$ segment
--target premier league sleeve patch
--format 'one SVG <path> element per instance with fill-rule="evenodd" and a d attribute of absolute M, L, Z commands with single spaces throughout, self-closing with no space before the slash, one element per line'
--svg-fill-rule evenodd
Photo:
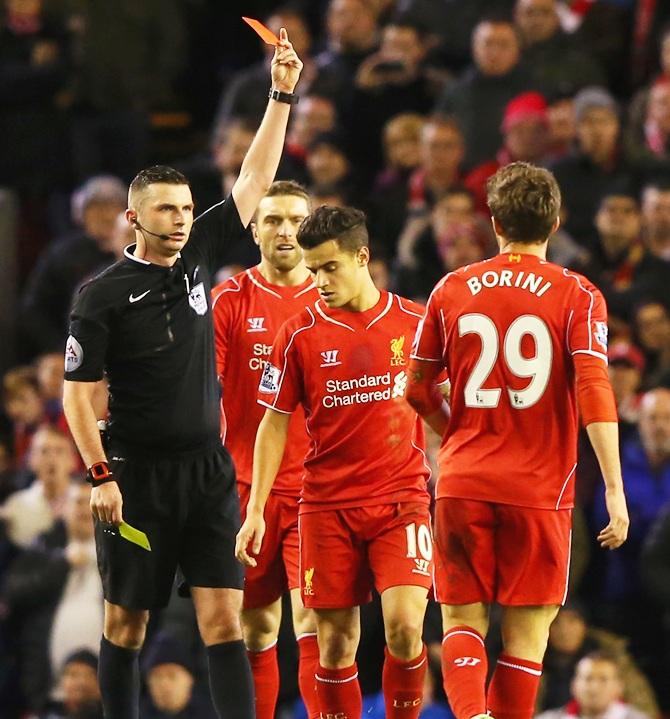
<path fill-rule="evenodd" d="M 280 370 L 268 362 L 265 365 L 262 374 L 259 386 L 259 391 L 265 393 L 272 394 L 276 394 L 279 388 Z"/>
<path fill-rule="evenodd" d="M 606 352 L 608 347 L 608 327 L 606 322 L 602 321 L 593 321 L 592 324 L 593 328 L 592 329 L 593 337 L 597 344 Z"/>
<path fill-rule="evenodd" d="M 65 351 L 65 372 L 73 372 L 81 366 L 83 362 L 84 354 L 82 346 L 74 336 L 70 335 L 67 340 Z"/>

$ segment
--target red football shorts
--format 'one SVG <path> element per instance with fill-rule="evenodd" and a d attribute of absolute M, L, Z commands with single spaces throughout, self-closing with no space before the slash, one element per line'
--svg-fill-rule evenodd
<path fill-rule="evenodd" d="M 433 555 L 430 512 L 426 504 L 410 502 L 301 513 L 299 520 L 300 541 L 300 573 L 303 603 L 305 607 L 328 609 L 347 608 L 360 605 L 370 600 L 373 585 L 380 593 L 393 586 L 419 586 L 429 590 L 432 584 Z"/>
<path fill-rule="evenodd" d="M 527 508 L 458 498 L 441 498 L 436 501 L 435 532 L 436 553 L 435 568 L 435 582 L 436 598 L 440 603 L 454 605 L 481 602 L 514 606 L 559 605 L 564 603 L 567 591 L 571 538 L 571 509 L 551 510 Z"/>
<path fill-rule="evenodd" d="M 300 587 L 299 574 L 298 501 L 297 497 L 291 497 L 271 492 L 266 505 L 264 515 L 266 530 L 262 544 L 261 551 L 257 557 L 257 567 L 245 567 L 243 602 L 244 609 L 254 609 L 266 606 L 277 600 L 288 589 Z M 238 487 L 240 498 L 242 522 L 245 520 L 250 491 L 250 486 L 239 482 Z"/>

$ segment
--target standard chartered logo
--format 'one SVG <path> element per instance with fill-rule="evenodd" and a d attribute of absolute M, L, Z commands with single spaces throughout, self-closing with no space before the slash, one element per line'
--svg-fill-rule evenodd
<path fill-rule="evenodd" d="M 343 380 L 330 379 L 325 382 L 326 395 L 322 398 L 322 405 L 327 409 L 358 404 L 365 404 L 380 401 L 386 401 L 403 397 L 405 393 L 407 382 L 407 376 L 405 371 L 401 371 L 392 377 L 390 371 L 379 375 L 362 375 L 361 377 Z"/>
<path fill-rule="evenodd" d="M 397 398 L 404 397 L 407 385 L 408 378 L 405 372 L 406 371 L 402 371 L 395 376 L 394 381 L 392 395 L 393 398 Z"/>
<path fill-rule="evenodd" d="M 249 368 L 254 371 L 262 370 L 267 362 L 264 358 L 270 356 L 272 349 L 272 345 L 268 345 L 264 343 L 254 343 L 253 348 L 253 355 L 249 361 Z M 258 331 L 256 330 L 247 330 L 250 331 Z"/>

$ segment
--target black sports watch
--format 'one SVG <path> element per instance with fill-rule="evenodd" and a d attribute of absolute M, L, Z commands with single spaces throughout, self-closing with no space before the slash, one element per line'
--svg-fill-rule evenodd
<path fill-rule="evenodd" d="M 276 89 L 271 89 L 269 93 L 268 98 L 276 101 L 285 103 L 291 105 L 296 105 L 299 101 L 299 96 L 294 93 L 287 93 L 280 91 Z"/>
<path fill-rule="evenodd" d="M 101 461 L 95 463 L 88 468 L 86 475 L 86 481 L 93 486 L 98 486 L 108 482 L 116 481 L 106 461 Z"/>

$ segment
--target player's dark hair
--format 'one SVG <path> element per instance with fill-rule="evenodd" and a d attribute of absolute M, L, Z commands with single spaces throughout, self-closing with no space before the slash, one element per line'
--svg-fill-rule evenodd
<path fill-rule="evenodd" d="M 130 185 L 130 195 L 142 191 L 152 184 L 189 185 L 187 178 L 180 172 L 170 167 L 162 165 L 154 165 L 154 166 L 141 170 L 135 177 Z"/>
<path fill-rule="evenodd" d="M 366 225 L 366 216 L 364 212 L 352 207 L 337 207 L 325 205 L 315 209 L 310 215 L 303 220 L 297 233 L 297 241 L 302 249 L 311 249 L 330 240 L 335 240 L 341 249 L 356 253 L 361 248 L 369 245 L 369 237 Z"/>
<path fill-rule="evenodd" d="M 551 171 L 523 162 L 514 162 L 499 169 L 487 182 L 487 203 L 493 217 L 501 227 L 504 236 L 508 241 L 529 244 L 546 241 L 559 215 L 561 204 L 561 193 L 557 182 Z"/>

